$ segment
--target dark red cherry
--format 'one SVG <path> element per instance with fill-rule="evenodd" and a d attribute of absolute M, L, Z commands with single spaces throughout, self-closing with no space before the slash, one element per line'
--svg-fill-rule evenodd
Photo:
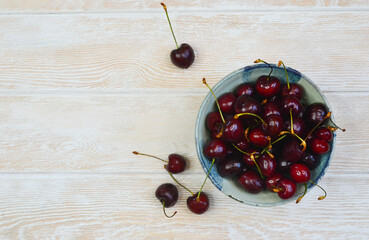
<path fill-rule="evenodd" d="M 233 93 L 232 93 L 229 92 L 224 94 L 218 98 L 218 102 L 220 106 L 221 111 L 225 114 L 228 114 L 233 113 L 234 109 L 234 105 L 236 100 L 236 98 Z"/>
<path fill-rule="evenodd" d="M 243 160 L 246 166 L 250 167 L 254 167 L 255 166 L 255 162 L 252 159 L 250 155 L 244 154 L 243 156 Z M 246 153 L 253 154 L 254 158 L 254 159 L 260 154 L 258 150 L 250 148 L 245 151 Z"/>
<path fill-rule="evenodd" d="M 197 197 L 198 193 L 194 194 L 194 195 L 187 198 L 187 206 L 190 211 L 196 214 L 202 214 L 207 211 L 210 205 L 210 203 L 207 194 L 203 192 L 201 192 L 198 200 Z"/>
<path fill-rule="evenodd" d="M 333 139 L 333 135 L 331 131 L 327 128 L 326 127 L 322 127 L 317 130 L 316 129 L 315 136 L 328 142 L 332 141 Z"/>
<path fill-rule="evenodd" d="M 227 159 L 221 162 L 220 163 L 217 168 L 219 175 L 224 178 L 233 178 L 237 176 L 242 172 L 244 165 L 243 161 L 239 159 L 233 158 L 229 158 L 231 159 Z"/>
<path fill-rule="evenodd" d="M 244 131 L 243 126 L 241 120 L 232 118 L 234 119 L 232 119 L 226 123 L 223 134 L 222 136 L 225 141 L 230 142 L 237 142 L 241 140 L 244 136 Z"/>
<path fill-rule="evenodd" d="M 175 49 L 171 51 L 170 56 L 172 63 L 177 67 L 186 69 L 190 67 L 193 63 L 195 59 L 195 56 L 194 51 L 190 45 L 186 43 L 182 43 L 178 49 Z"/>
<path fill-rule="evenodd" d="M 327 109 L 324 104 L 320 103 L 312 103 L 308 108 L 305 114 L 305 119 L 306 119 L 308 124 L 313 127 L 322 121 L 327 114 L 328 113 Z"/>
<path fill-rule="evenodd" d="M 249 138 L 250 142 L 256 146 L 260 147 L 264 147 L 268 145 L 269 143 L 269 138 L 261 129 L 257 128 L 253 129 L 249 132 L 248 140 Z"/>
<path fill-rule="evenodd" d="M 219 125 L 223 124 L 222 119 L 219 112 L 217 111 L 215 112 L 210 112 L 207 116 L 205 121 L 206 125 L 207 128 L 211 131 L 215 130 Z"/>
<path fill-rule="evenodd" d="M 282 150 L 282 154 L 283 158 L 284 159 L 290 162 L 297 162 L 301 160 L 302 160 L 305 155 L 305 153 L 302 146 L 300 146 L 300 140 L 299 142 L 296 138 L 292 138 L 294 139 L 289 140 L 284 146 Z"/>
<path fill-rule="evenodd" d="M 281 88 L 281 84 L 279 79 L 275 77 L 271 76 L 270 76 L 268 80 L 268 76 L 260 76 L 257 80 L 255 84 L 255 88 L 258 93 L 263 97 L 265 98 L 269 98 L 275 96 L 280 92 Z"/>
<path fill-rule="evenodd" d="M 280 172 L 284 174 L 289 174 L 289 170 L 291 165 L 292 165 L 292 162 L 290 162 L 282 158 L 281 160 L 280 158 L 278 162 L 277 160 L 277 166 L 278 172 Z"/>
<path fill-rule="evenodd" d="M 291 165 L 290 170 L 290 175 L 293 180 L 297 183 L 304 183 L 310 180 L 310 171 L 308 167 L 306 165 L 298 163 L 295 163 Z"/>
<path fill-rule="evenodd" d="M 313 153 L 321 155 L 322 154 L 326 153 L 330 150 L 330 146 L 328 142 L 322 139 L 315 137 L 311 140 L 309 147 L 310 145 L 310 148 Z"/>
<path fill-rule="evenodd" d="M 318 165 L 319 167 L 320 161 L 320 156 L 318 155 L 314 155 L 310 153 L 307 153 L 303 159 L 300 161 L 304 164 L 311 170 L 315 169 Z"/>
<path fill-rule="evenodd" d="M 298 118 L 297 116 L 297 118 L 293 118 L 293 123 L 294 133 L 301 137 L 304 136 L 306 127 L 305 126 L 305 122 L 302 118 Z M 291 120 L 286 118 L 283 125 L 285 126 L 282 128 L 290 132 L 291 128 Z"/>
<path fill-rule="evenodd" d="M 277 164 L 275 159 L 270 157 L 269 155 L 264 153 L 257 159 L 257 163 L 263 175 L 264 176 L 268 177 L 272 176 L 275 172 L 277 167 Z"/>
<path fill-rule="evenodd" d="M 268 102 L 264 105 L 263 106 L 263 119 L 264 119 L 270 115 L 277 115 L 281 116 L 281 111 L 277 104 L 278 103 L 272 102 Z"/>
<path fill-rule="evenodd" d="M 303 87 L 297 84 L 290 83 L 290 88 L 289 90 L 287 85 L 283 85 L 281 94 L 284 98 L 284 96 L 292 96 L 297 98 L 301 100 L 302 97 L 304 93 Z"/>
<path fill-rule="evenodd" d="M 285 178 L 283 178 L 277 182 L 277 187 L 281 189 L 278 193 L 278 196 L 283 199 L 288 199 L 294 196 L 295 192 L 296 194 L 297 187 L 295 182 L 289 179 Z"/>
<path fill-rule="evenodd" d="M 265 133 L 267 135 L 271 137 L 273 137 L 277 135 L 282 131 L 283 127 L 283 120 L 281 116 L 277 115 L 269 115 L 264 119 L 265 123 L 266 124 L 262 124 L 262 129 Z"/>
<path fill-rule="evenodd" d="M 182 156 L 178 154 L 170 154 L 168 157 L 168 162 L 165 166 L 168 171 L 172 173 L 179 173 L 184 171 L 186 167 L 186 161 L 183 156 Z"/>
<path fill-rule="evenodd" d="M 286 96 L 282 98 L 281 107 L 282 112 L 285 116 L 289 116 L 290 114 L 290 109 L 292 109 L 292 113 L 293 117 L 297 117 L 301 111 L 302 110 L 302 106 L 300 101 L 298 98 L 291 96 Z"/>
<path fill-rule="evenodd" d="M 249 145 L 249 143 L 246 139 L 245 137 L 241 138 L 237 143 L 235 143 L 238 148 L 243 151 L 246 151 Z"/>
<path fill-rule="evenodd" d="M 258 193 L 262 191 L 264 187 L 264 183 L 259 174 L 253 171 L 246 171 L 246 172 L 242 174 L 238 180 L 238 183 L 247 191 L 251 193 Z"/>
<path fill-rule="evenodd" d="M 157 189 L 155 193 L 156 198 L 162 203 L 164 202 L 164 206 L 167 208 L 174 206 L 178 199 L 178 190 L 176 186 L 170 183 L 164 183 L 166 184 L 161 184 Z"/>
<path fill-rule="evenodd" d="M 228 155 L 227 154 L 228 152 L 226 144 L 222 141 L 218 139 L 212 139 L 214 140 L 210 140 L 205 146 L 204 149 L 204 153 L 207 158 L 211 159 L 215 158 L 218 159 L 223 158 Z"/>
<path fill-rule="evenodd" d="M 240 85 L 239 85 L 236 90 L 236 96 L 238 97 L 242 95 L 244 95 L 253 96 L 254 94 L 254 88 L 252 84 L 248 83 L 244 83 Z"/>
<path fill-rule="evenodd" d="M 254 99 L 247 95 L 240 95 L 242 96 L 238 97 L 235 103 L 234 107 L 237 114 L 242 113 L 251 113 L 259 115 L 259 114 L 261 110 L 260 103 Z M 241 117 L 245 117 L 247 116 L 243 116 Z"/>
<path fill-rule="evenodd" d="M 274 192 L 275 187 L 276 188 L 278 181 L 282 179 L 283 177 L 283 175 L 279 173 L 274 173 L 274 174 L 266 179 L 265 184 L 266 182 L 266 187 L 269 191 Z"/>

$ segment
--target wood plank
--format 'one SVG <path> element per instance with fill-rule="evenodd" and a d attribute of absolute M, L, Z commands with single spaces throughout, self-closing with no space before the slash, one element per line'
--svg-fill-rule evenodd
<path fill-rule="evenodd" d="M 203 89 L 200 78 L 207 77 L 211 85 L 231 72 L 244 66 L 252 64 L 255 59 L 262 58 L 267 61 L 276 63 L 279 59 L 283 59 L 287 65 L 299 70 L 312 79 L 325 91 L 369 91 L 367 80 L 369 68 L 365 63 L 369 61 L 369 51 L 367 45 L 369 38 L 368 30 L 369 15 L 365 12 L 352 12 L 276 12 L 222 13 L 196 12 L 189 14 L 185 12 L 172 13 L 173 23 L 179 42 L 185 41 L 193 46 L 197 56 L 194 65 L 188 70 L 178 69 L 171 64 L 168 56 L 174 45 L 165 16 L 161 13 L 91 14 L 24 15 L 17 16 L 9 15 L 0 16 L 0 46 L 2 50 L 0 60 L 0 90 L 29 89 L 106 89 L 110 90 L 145 89 L 177 89 L 194 90 Z"/>
<path fill-rule="evenodd" d="M 297 205 L 293 203 L 274 208 L 257 208 L 245 205 L 228 198 L 208 182 L 204 190 L 209 194 L 211 205 L 208 212 L 199 216 L 190 213 L 185 204 L 188 194 L 181 188 L 178 204 L 167 212 L 179 211 L 174 218 L 168 219 L 163 216 L 160 204 L 154 196 L 156 187 L 165 182 L 172 182 L 168 175 L 162 174 L 81 175 L 47 174 L 40 175 L 28 174 L 0 174 L 0 238 L 5 239 L 159 239 L 170 239 L 277 239 L 316 239 L 323 235 L 333 239 L 366 239 L 369 233 L 369 224 L 368 219 L 369 209 L 367 185 L 369 178 L 369 174 L 338 175 L 328 174 L 321 182 L 328 192 L 328 197 L 321 202 L 316 199 L 322 192 L 318 189 L 314 189 Z M 179 177 L 191 189 L 199 188 L 203 180 L 205 174 L 184 174 Z"/>
<path fill-rule="evenodd" d="M 190 170 L 198 173 L 203 172 L 196 157 L 194 134 L 195 122 L 198 109 L 206 93 L 202 94 L 196 94 L 179 92 L 165 93 L 139 93 L 89 94 L 78 92 L 74 93 L 56 95 L 46 93 L 42 95 L 0 95 L 0 131 L 2 136 L 0 140 L 0 172 L 7 172 L 142 172 L 149 173 L 162 171 L 163 164 L 159 161 L 131 154 L 133 150 L 149 153 L 164 158 L 170 153 L 177 152 L 186 156 L 190 162 Z M 369 116 L 369 110 L 364 103 L 369 102 L 369 95 L 365 93 L 327 93 L 327 98 L 331 103 L 337 123 L 348 130 L 344 133 L 338 133 L 336 149 L 329 171 L 337 173 L 367 173 L 369 149 L 367 116 Z"/>
<path fill-rule="evenodd" d="M 294 10 L 307 9 L 311 10 L 324 9 L 347 9 L 368 8 L 368 0 L 328 0 L 322 1 L 316 0 L 312 1 L 304 0 L 297 1 L 289 0 L 278 1 L 268 0 L 257 1 L 247 0 L 242 1 L 234 0 L 230 0 L 226 2 L 218 0 L 196 1 L 172 0 L 166 2 L 171 11 L 182 10 L 217 10 L 221 11 L 238 10 L 268 10 L 272 9 L 279 10 Z M 85 11 L 130 11 L 134 10 L 138 11 L 157 10 L 161 10 L 161 7 L 157 1 L 141 0 L 127 0 L 123 1 L 117 0 L 87 0 L 77 1 L 71 0 L 59 1 L 55 0 L 51 1 L 33 0 L 24 1 L 20 0 L 2 0 L 0 3 L 1 12 L 62 12 Z"/>

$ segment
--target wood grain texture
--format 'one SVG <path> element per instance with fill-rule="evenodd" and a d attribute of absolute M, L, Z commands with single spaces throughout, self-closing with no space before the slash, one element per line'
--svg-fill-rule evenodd
<path fill-rule="evenodd" d="M 62 95 L 45 94 L 41 95 L 35 95 L 0 96 L 0 128 L 1 132 L 0 145 L 2 149 L 0 153 L 0 172 L 137 172 L 154 173 L 161 170 L 163 166 L 163 162 L 131 154 L 135 150 L 157 155 L 164 158 L 172 152 L 177 152 L 185 155 L 190 160 L 190 169 L 198 173 L 203 172 L 196 156 L 194 133 L 197 112 L 206 93 L 202 94 L 182 93 L 139 93 L 89 94 L 73 93 Z M 344 93 L 328 93 L 327 97 L 331 102 L 337 122 L 348 130 L 344 133 L 338 133 L 336 150 L 329 171 L 340 173 L 368 173 L 369 165 L 367 158 L 369 154 L 369 127 L 366 120 L 369 115 L 367 104 L 361 104 L 369 102 L 369 97 L 367 93 L 353 93 L 349 96 Z M 357 120 L 352 122 L 352 116 Z"/>
<path fill-rule="evenodd" d="M 306 0 L 301 0 L 297 1 L 291 0 L 283 0 L 279 1 L 273 0 L 264 0 L 258 1 L 246 0 L 242 1 L 234 0 L 223 1 L 217 0 L 189 1 L 181 0 L 170 0 L 164 1 L 172 11 L 181 10 L 190 10 L 194 11 L 203 10 L 217 10 L 221 11 L 234 10 L 240 11 L 241 10 L 268 10 L 272 9 L 277 10 L 295 10 L 306 9 L 310 10 L 325 9 L 336 9 L 340 10 L 364 8 L 367 9 L 369 4 L 367 0 Z M 81 0 L 77 1 L 73 0 L 66 0 L 62 1 L 58 0 L 47 1 L 39 0 L 30 0 L 26 1 L 18 0 L 2 0 L 0 3 L 1 12 L 54 12 L 97 11 L 115 11 L 136 11 L 161 10 L 160 1 L 140 0 Z"/>
<path fill-rule="evenodd" d="M 194 47 L 196 54 L 196 60 L 189 70 L 178 69 L 170 63 L 169 54 L 174 45 L 165 17 L 162 13 L 143 14 L 139 13 L 113 14 L 76 14 L 0 16 L 0 73 L 0 90 L 24 89 L 61 90 L 80 89 L 108 90 L 149 89 L 181 89 L 192 90 L 203 89 L 201 82 L 202 77 L 207 77 L 209 83 L 213 84 L 234 70 L 252 64 L 255 59 L 260 57 L 267 61 L 277 63 L 281 58 L 288 65 L 307 75 L 325 91 L 368 91 L 367 77 L 369 73 L 369 50 L 367 46 L 369 39 L 368 25 L 369 15 L 366 11 L 350 12 L 274 12 L 262 13 L 258 12 L 242 13 L 176 13 L 172 14 L 174 28 L 179 42 L 186 41 Z"/>
<path fill-rule="evenodd" d="M 177 216 L 170 220 L 163 216 L 160 204 L 154 196 L 156 187 L 165 182 L 173 182 L 168 175 L 163 172 L 155 174 L 76 175 L 40 174 L 0 174 L 0 238 L 4 240 L 20 239 L 176 239 L 319 239 L 324 235 L 329 239 L 366 239 L 369 233 L 369 223 L 367 218 L 369 213 L 368 193 L 366 185 L 369 180 L 368 174 L 340 175 L 327 174 L 321 183 L 327 190 L 329 195 L 324 201 L 318 201 L 317 197 L 321 195 L 321 190 L 313 188 L 298 206 L 294 203 L 272 208 L 255 208 L 237 202 L 224 195 L 208 182 L 205 186 L 205 190 L 210 196 L 211 206 L 208 212 L 203 215 L 197 216 L 190 213 L 185 204 L 188 194 L 181 188 L 178 204 L 167 212 L 178 211 Z M 199 188 L 203 180 L 204 174 L 194 174 L 181 174 L 177 177 L 192 189 Z"/>

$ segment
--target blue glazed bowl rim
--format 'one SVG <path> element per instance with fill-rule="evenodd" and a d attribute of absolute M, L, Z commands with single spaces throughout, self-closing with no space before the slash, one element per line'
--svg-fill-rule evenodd
<path fill-rule="evenodd" d="M 212 94 L 209 92 L 205 97 L 199 109 L 196 121 L 195 130 L 195 140 L 197 155 L 204 172 L 207 173 L 209 169 L 206 165 L 204 161 L 208 161 L 205 156 L 201 155 L 203 147 L 199 141 L 200 129 L 200 124 L 205 124 L 202 122 L 200 122 L 201 117 L 201 113 L 204 112 L 205 106 L 208 98 L 213 98 Z M 243 203 L 253 206 L 271 207 L 285 204 L 294 201 L 298 198 L 298 195 L 290 199 L 286 200 L 282 200 L 278 202 L 274 203 L 263 203 L 249 202 L 238 199 L 223 191 L 221 185 L 215 180 L 214 175 L 214 170 L 213 168 L 209 176 L 211 182 L 222 192 L 229 197 Z M 255 64 L 244 67 L 232 72 L 224 77 L 213 86 L 212 88 L 214 92 L 225 84 L 226 84 L 228 79 L 231 79 L 235 75 L 247 71 L 258 68 L 269 68 L 269 66 L 265 64 Z M 331 107 L 326 97 L 315 83 L 309 78 L 303 74 L 293 68 L 287 67 L 287 71 L 298 75 L 307 80 L 323 99 L 328 111 L 331 111 Z M 333 139 L 331 143 L 331 149 L 327 160 L 322 170 L 318 176 L 313 179 L 314 183 L 318 183 L 325 174 L 327 170 L 334 152 L 336 140 L 336 135 L 337 134 L 333 133 Z M 308 192 L 315 186 L 313 184 L 308 184 Z M 275 64 L 269 64 L 274 68 L 279 67 Z M 334 117 L 332 112 L 331 118 L 334 122 Z"/>

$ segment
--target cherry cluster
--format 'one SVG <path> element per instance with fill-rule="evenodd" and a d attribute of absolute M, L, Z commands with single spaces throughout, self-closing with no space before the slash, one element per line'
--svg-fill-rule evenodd
<path fill-rule="evenodd" d="M 203 151 L 206 157 L 210 159 L 215 159 L 218 173 L 223 178 L 233 179 L 246 191 L 252 193 L 258 193 L 265 189 L 277 193 L 280 198 L 289 199 L 295 195 L 298 183 L 303 183 L 305 187 L 305 195 L 308 182 L 317 185 L 311 179 L 311 172 L 320 164 L 320 155 L 327 153 L 330 149 L 330 143 L 333 138 L 332 131 L 340 129 L 330 118 L 331 114 L 323 103 L 315 103 L 307 105 L 304 99 L 305 94 L 302 85 L 289 83 L 288 74 L 283 62 L 279 61 L 278 68 L 282 63 L 285 70 L 287 84 L 282 84 L 279 78 L 271 76 L 274 67 L 259 58 L 255 63 L 262 62 L 269 65 L 270 69 L 269 75 L 260 76 L 254 84 L 244 83 L 238 86 L 234 92 L 228 92 L 217 98 L 212 90 L 203 78 L 203 82 L 209 89 L 214 96 L 218 111 L 211 112 L 207 115 L 205 123 L 211 137 L 210 141 L 205 144 Z M 329 120 L 335 127 L 328 126 Z M 326 193 L 323 188 L 325 195 L 318 199 L 325 199 Z M 301 200 L 302 196 L 297 201 Z"/>
<path fill-rule="evenodd" d="M 207 211 L 210 205 L 209 199 L 206 193 L 202 191 L 206 181 L 216 159 L 213 159 L 211 166 L 205 179 L 200 189 L 197 193 L 194 193 L 178 181 L 172 174 L 177 174 L 182 172 L 186 169 L 187 163 L 185 159 L 182 155 L 176 154 L 170 154 L 168 157 L 168 161 L 155 156 L 138 152 L 133 150 L 133 154 L 137 155 L 141 155 L 154 158 L 166 163 L 164 167 L 168 173 L 176 183 L 182 187 L 186 190 L 191 194 L 187 199 L 187 206 L 190 211 L 196 214 L 202 214 Z M 177 212 L 174 212 L 170 217 L 166 213 L 165 208 L 169 208 L 175 205 L 178 200 L 178 196 L 179 196 L 177 187 L 171 183 L 165 183 L 160 185 L 157 189 L 155 193 L 156 198 L 162 203 L 163 211 L 165 216 L 169 218 L 173 217 Z"/>

